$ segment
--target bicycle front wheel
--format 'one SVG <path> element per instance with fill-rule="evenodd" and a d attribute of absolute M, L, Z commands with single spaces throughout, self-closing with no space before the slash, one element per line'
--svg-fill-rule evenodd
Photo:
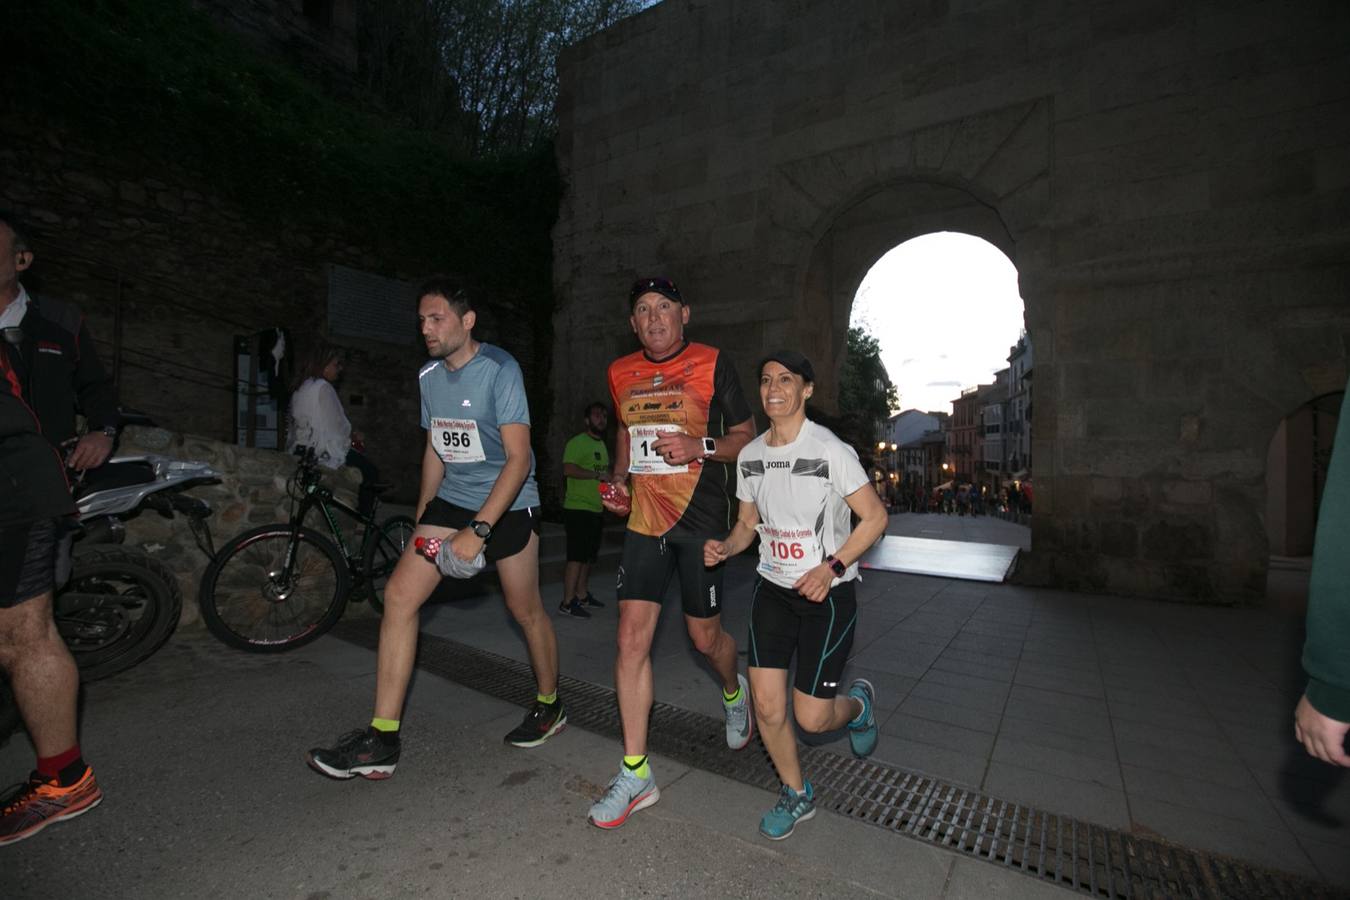
<path fill-rule="evenodd" d="M 212 634 L 229 646 L 253 652 L 279 652 L 302 646 L 327 632 L 343 614 L 351 581 L 339 550 L 328 538 L 308 527 L 278 523 L 265 525 L 240 534 L 221 549 L 203 575 L 198 599 L 203 618 Z"/>
<path fill-rule="evenodd" d="M 409 516 L 397 515 L 387 519 L 380 525 L 377 533 L 368 541 L 363 561 L 363 569 L 367 582 L 371 607 L 378 612 L 383 613 L 384 587 L 408 544 L 412 542 L 416 524 Z"/>

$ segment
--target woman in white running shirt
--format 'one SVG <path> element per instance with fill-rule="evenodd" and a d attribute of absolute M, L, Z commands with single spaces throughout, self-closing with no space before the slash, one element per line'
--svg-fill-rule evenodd
<path fill-rule="evenodd" d="M 761 819 L 760 833 L 777 841 L 791 835 L 796 823 L 814 816 L 814 790 L 802 774 L 792 721 L 788 716 L 788 670 L 794 653 L 797 659 L 792 702 L 796 723 L 808 732 L 822 733 L 847 727 L 854 755 L 870 756 L 877 742 L 874 686 L 859 677 L 841 695 L 839 686 L 856 627 L 857 560 L 885 530 L 887 515 L 854 451 L 827 429 L 805 418 L 805 403 L 814 390 L 814 371 L 808 359 L 794 351 L 778 351 L 760 363 L 759 391 L 771 428 L 744 447 L 737 458 L 739 515 L 727 538 L 705 543 L 705 565 L 713 566 L 746 549 L 759 534 L 760 559 L 752 604 L 749 649 L 749 677 L 760 734 L 783 783 L 777 804 Z M 851 512 L 861 521 L 851 530 Z"/>

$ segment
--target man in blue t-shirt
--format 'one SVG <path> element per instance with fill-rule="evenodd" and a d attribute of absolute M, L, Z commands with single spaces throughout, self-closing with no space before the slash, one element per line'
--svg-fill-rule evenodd
<path fill-rule="evenodd" d="M 530 418 L 519 365 L 505 350 L 472 338 L 476 315 L 466 291 L 451 279 L 434 278 L 420 288 L 418 310 L 421 332 L 431 359 L 419 372 L 422 427 L 427 431 L 417 509 L 422 513 L 414 537 L 441 539 L 460 560 L 471 561 L 481 552 L 496 568 L 506 606 L 523 631 L 537 684 L 537 700 L 520 725 L 506 736 L 506 742 L 519 747 L 535 747 L 563 729 L 567 718 L 557 695 L 558 660 L 555 632 L 542 604 L 538 581 L 539 497 L 530 442 Z M 410 548 L 400 560 L 385 588 L 385 609 L 380 636 L 375 711 L 370 727 L 345 734 L 333 748 L 310 750 L 310 766 L 331 777 L 383 779 L 393 774 L 399 755 L 399 720 L 416 654 L 420 609 L 442 578 L 438 567 Z"/>

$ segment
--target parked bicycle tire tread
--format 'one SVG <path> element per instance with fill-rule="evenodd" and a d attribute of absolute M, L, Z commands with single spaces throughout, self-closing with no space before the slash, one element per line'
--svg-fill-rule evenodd
<path fill-rule="evenodd" d="M 287 542 L 298 527 L 289 523 L 279 522 L 253 528 L 235 537 L 222 548 L 203 574 L 198 599 L 204 622 L 213 635 L 227 645 L 246 651 L 264 653 L 282 652 L 304 646 L 327 632 L 343 615 L 351 587 L 347 566 L 337 546 L 323 534 L 307 526 L 298 526 L 301 547 L 307 546 L 326 560 L 332 572 L 334 589 L 330 597 L 306 604 L 306 608 L 315 610 L 314 614 L 305 616 L 295 634 L 278 638 L 253 635 L 236 630 L 219 608 L 220 599 L 217 595 L 221 573 L 233 564 L 241 567 L 240 553 L 266 538 L 279 538 Z M 259 595 L 267 603 L 277 602 L 266 597 L 264 584 L 257 584 Z"/>
<path fill-rule="evenodd" d="M 81 681 L 86 683 L 114 675 L 133 667 L 155 653 L 174 631 L 181 617 L 183 598 L 174 573 L 165 563 L 145 552 L 118 546 L 94 545 L 76 549 L 70 583 L 54 598 L 54 614 L 60 629 L 65 612 L 62 605 L 63 597 L 78 593 L 75 589 L 81 582 L 102 577 L 135 581 L 144 591 L 137 596 L 149 606 L 137 623 L 150 619 L 148 626 L 137 630 L 134 640 L 115 652 L 105 655 L 107 648 L 85 653 L 66 639 L 79 668 Z"/>

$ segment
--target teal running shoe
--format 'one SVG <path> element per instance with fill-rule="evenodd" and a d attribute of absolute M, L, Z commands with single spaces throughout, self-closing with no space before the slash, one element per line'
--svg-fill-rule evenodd
<path fill-rule="evenodd" d="M 606 829 L 612 829 L 621 826 L 632 813 L 655 804 L 660 799 L 660 792 L 649 769 L 648 777 L 642 779 L 626 767 L 621 767 L 620 773 L 610 781 L 603 796 L 589 809 L 588 820 L 595 826 Z"/>
<path fill-rule="evenodd" d="M 813 818 L 816 812 L 812 785 L 806 781 L 803 792 L 798 793 L 786 785 L 782 785 L 776 805 L 762 817 L 759 829 L 760 833 L 771 840 L 784 840 L 792 834 L 797 824 Z"/>
<path fill-rule="evenodd" d="M 861 701 L 863 705 L 863 711 L 859 719 L 849 724 L 849 740 L 853 754 L 859 758 L 866 758 L 872 754 L 878 742 L 879 732 L 875 715 L 875 691 L 873 686 L 867 679 L 857 678 L 850 686 L 848 695 Z"/>

